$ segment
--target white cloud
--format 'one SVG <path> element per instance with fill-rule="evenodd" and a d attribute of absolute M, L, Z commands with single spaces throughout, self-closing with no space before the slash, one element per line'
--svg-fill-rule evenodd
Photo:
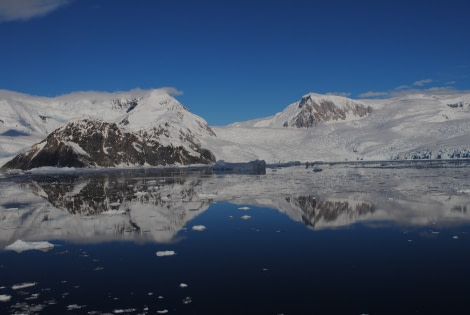
<path fill-rule="evenodd" d="M 359 98 L 365 98 L 382 97 L 387 96 L 390 94 L 387 92 L 381 92 L 370 91 L 363 93 L 359 95 Z"/>
<path fill-rule="evenodd" d="M 426 84 L 433 82 L 433 80 L 431 79 L 422 79 L 424 80 L 420 80 L 413 83 L 413 85 L 418 86 L 424 86 Z"/>
<path fill-rule="evenodd" d="M 397 87 L 396 86 L 395 90 L 401 90 L 408 89 L 411 87 L 407 85 L 402 85 Z"/>
<path fill-rule="evenodd" d="M 183 95 L 183 91 L 181 91 L 173 87 L 164 87 L 159 90 L 163 90 L 170 95 L 174 96 Z"/>
<path fill-rule="evenodd" d="M 62 6 L 70 2 L 70 0 L 0 0 L 0 23 L 10 21 L 20 20 L 25 21 L 35 17 L 43 16 L 48 14 Z"/>
<path fill-rule="evenodd" d="M 352 94 L 348 92 L 329 92 L 325 94 L 328 95 L 332 95 L 337 96 L 348 97 Z"/>

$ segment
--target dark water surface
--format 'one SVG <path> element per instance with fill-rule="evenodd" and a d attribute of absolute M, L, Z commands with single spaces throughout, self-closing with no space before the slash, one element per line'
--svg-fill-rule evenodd
<path fill-rule="evenodd" d="M 82 172 L 26 174 L 0 177 L 0 244 L 3 249 L 0 253 L 0 314 L 366 314 L 464 314 L 470 305 L 470 214 L 470 165 L 462 162 L 449 164 L 350 164 L 322 165 L 322 173 L 303 167 L 268 169 L 266 175 L 215 174 L 205 169 L 168 170 L 151 169 L 86 173 Z M 8 246 L 17 241 L 49 241 L 55 246 L 48 250 L 8 250 Z M 157 256 L 161 251 L 173 251 L 175 255 Z"/>

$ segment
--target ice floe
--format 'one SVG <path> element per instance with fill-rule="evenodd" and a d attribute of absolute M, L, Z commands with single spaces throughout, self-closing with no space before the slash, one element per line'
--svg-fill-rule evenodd
<path fill-rule="evenodd" d="M 168 256 L 172 256 L 176 254 L 176 252 L 175 251 L 167 250 L 165 251 L 158 251 L 156 252 L 156 256 L 161 257 Z"/>
<path fill-rule="evenodd" d="M 113 310 L 113 313 L 116 314 L 131 313 L 136 311 L 136 309 L 134 308 L 130 308 L 128 309 L 117 309 Z"/>
<path fill-rule="evenodd" d="M 249 207 L 245 206 L 243 207 L 239 207 L 238 210 L 248 210 L 251 208 Z"/>
<path fill-rule="evenodd" d="M 202 231 L 206 229 L 206 226 L 202 225 L 196 225 L 192 227 L 193 230 L 198 231 Z"/>
<path fill-rule="evenodd" d="M 164 314 L 168 313 L 168 310 L 166 309 L 162 310 L 157 310 L 157 313 L 160 314 Z"/>
<path fill-rule="evenodd" d="M 245 215 L 241 217 L 241 219 L 246 220 L 250 219 L 252 217 L 248 215 Z"/>
<path fill-rule="evenodd" d="M 13 243 L 5 247 L 6 250 L 13 250 L 20 253 L 21 252 L 29 250 L 41 250 L 45 251 L 53 248 L 54 246 L 53 244 L 46 241 L 29 242 L 20 240 L 18 240 Z"/>
<path fill-rule="evenodd" d="M 184 283 L 182 283 L 178 286 L 180 286 L 180 288 L 184 288 L 188 287 L 188 285 Z"/>
<path fill-rule="evenodd" d="M 11 297 L 11 295 L 0 295 L 0 302 L 6 302 L 10 301 Z"/>
<path fill-rule="evenodd" d="M 38 283 L 36 282 L 25 282 L 27 283 L 22 283 L 13 285 L 12 288 L 14 290 L 24 289 L 26 288 L 35 286 Z"/>

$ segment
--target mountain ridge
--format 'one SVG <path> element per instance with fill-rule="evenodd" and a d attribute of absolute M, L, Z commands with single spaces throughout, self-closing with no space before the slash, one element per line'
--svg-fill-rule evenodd
<path fill-rule="evenodd" d="M 0 117 L 0 165 L 20 152 L 24 152 L 35 143 L 39 143 L 54 131 L 72 121 L 83 120 L 101 120 L 115 124 L 125 133 L 133 133 L 138 137 L 145 132 L 154 134 L 162 147 L 184 148 L 193 157 L 206 150 L 211 152 L 214 160 L 242 162 L 258 159 L 271 163 L 291 161 L 326 161 L 459 158 L 470 156 L 470 143 L 466 140 L 470 132 L 470 93 L 436 94 L 417 93 L 385 99 L 369 99 L 357 100 L 340 96 L 308 93 L 275 115 L 219 127 L 210 127 L 203 118 L 193 114 L 173 97 L 168 89 L 134 90 L 126 92 L 77 92 L 52 98 L 32 96 L 0 89 L 0 107 L 3 113 Z M 210 158 L 204 163 L 212 163 Z M 182 164 L 174 160 L 175 165 Z"/>

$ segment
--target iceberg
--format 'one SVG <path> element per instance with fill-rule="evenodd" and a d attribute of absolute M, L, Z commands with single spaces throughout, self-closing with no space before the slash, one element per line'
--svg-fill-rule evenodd
<path fill-rule="evenodd" d="M 192 227 L 193 230 L 198 231 L 202 231 L 206 229 L 206 226 L 202 225 L 196 225 Z"/>
<path fill-rule="evenodd" d="M 51 249 L 55 246 L 54 245 L 46 241 L 28 242 L 20 240 L 18 240 L 13 243 L 5 247 L 6 250 L 13 250 L 19 253 L 20 253 L 27 250 L 39 250 L 46 251 Z"/>
<path fill-rule="evenodd" d="M 256 174 L 266 174 L 266 162 L 263 160 L 256 160 L 248 162 L 242 163 L 230 163 L 223 160 L 219 160 L 213 167 L 213 171 L 217 172 L 240 173 L 258 175 Z"/>
<path fill-rule="evenodd" d="M 166 251 L 158 251 L 156 252 L 156 256 L 161 257 L 168 256 L 172 256 L 176 254 L 175 251 L 168 250 Z"/>

